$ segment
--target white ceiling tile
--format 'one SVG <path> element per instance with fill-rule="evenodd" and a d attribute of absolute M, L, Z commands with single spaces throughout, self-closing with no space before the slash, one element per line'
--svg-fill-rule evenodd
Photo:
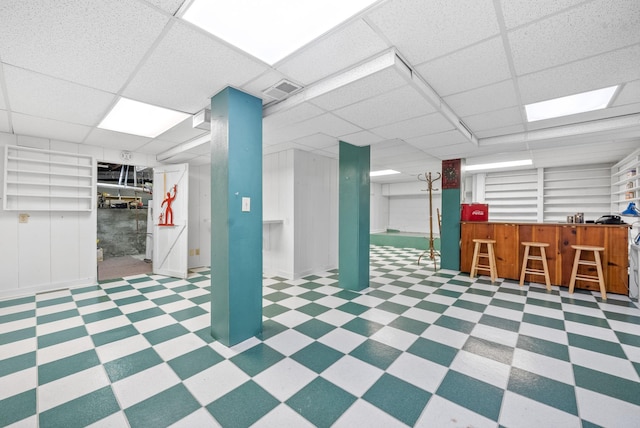
<path fill-rule="evenodd" d="M 275 68 L 279 71 L 304 85 L 308 85 L 337 72 L 343 70 L 390 47 L 363 20 L 357 20 L 348 26 L 314 42 L 283 60 Z"/>
<path fill-rule="evenodd" d="M 436 111 L 424 98 L 423 96 L 411 87 L 407 85 L 392 91 L 346 107 L 335 111 L 335 114 L 363 128 L 371 128 L 388 124 L 410 118 L 425 115 Z"/>
<path fill-rule="evenodd" d="M 5 100 L 5 96 L 3 91 L 3 87 L 6 86 L 2 83 L 4 82 L 2 68 L 3 68 L 1 62 L 0 65 L 0 110 L 6 110 L 7 108 L 7 104 Z"/>
<path fill-rule="evenodd" d="M 178 154 L 163 162 L 165 164 L 170 164 L 189 163 L 193 160 L 199 156 L 197 155 L 186 152 L 181 152 L 183 153 Z"/>
<path fill-rule="evenodd" d="M 339 136 L 339 140 L 346 142 L 353 145 L 360 146 L 365 146 L 374 144 L 382 140 L 382 138 L 370 132 L 366 131 L 362 131 L 358 132 Z"/>
<path fill-rule="evenodd" d="M 569 10 L 510 32 L 508 36 L 512 50 L 514 64 L 517 74 L 520 75 L 533 72 L 631 45 L 640 42 L 640 10 L 637 0 L 597 0 Z"/>
<path fill-rule="evenodd" d="M 186 112 L 194 113 L 210 104 L 210 98 L 228 85 L 238 87 L 261 74 L 267 69 L 265 65 L 229 47 L 198 29 L 178 21 L 174 24 L 124 91 L 125 96 L 145 102 Z"/>
<path fill-rule="evenodd" d="M 638 102 L 630 104 L 626 104 L 588 112 L 533 122 L 528 124 L 528 130 L 536 130 L 580 123 L 595 121 L 603 119 L 640 113 L 640 99 Z"/>
<path fill-rule="evenodd" d="M 290 126 L 294 124 L 326 113 L 324 110 L 308 102 L 306 103 L 299 104 L 287 110 L 280 111 L 274 114 L 269 115 L 263 119 L 263 127 L 265 131 L 275 130 L 286 126 Z"/>
<path fill-rule="evenodd" d="M 9 119 L 8 112 L 4 110 L 0 110 L 0 132 L 7 132 L 7 133 L 11 132 L 11 128 L 9 124 Z"/>
<path fill-rule="evenodd" d="M 424 135 L 434 134 L 453 129 L 453 125 L 439 113 L 430 114 L 418 117 L 389 124 L 384 126 L 373 128 L 371 131 L 386 138 L 393 138 L 406 139 Z"/>
<path fill-rule="evenodd" d="M 430 1 L 418 0 L 395 0 L 371 11 L 367 19 L 380 29 L 391 42 L 412 64 L 419 64 L 427 60 L 449 53 L 498 34 L 499 28 L 492 0 L 434 0 Z"/>
<path fill-rule="evenodd" d="M 312 103 L 327 110 L 334 110 L 372 97 L 378 94 L 390 91 L 406 84 L 406 80 L 400 75 L 396 69 L 390 67 L 347 85 L 340 87 L 335 90 L 311 100 Z"/>
<path fill-rule="evenodd" d="M 591 144 L 580 144 L 579 147 L 574 146 L 545 148 L 532 151 L 532 158 L 536 167 L 547 167 L 577 165 L 581 165 L 593 163 L 617 162 L 638 148 L 639 141 L 637 140 L 619 141 L 609 141 Z"/>
<path fill-rule="evenodd" d="M 518 84 L 523 103 L 526 104 L 615 85 L 629 81 L 640 79 L 640 44 L 627 48 L 612 52 L 527 75 L 518 78 Z"/>
<path fill-rule="evenodd" d="M 507 80 L 502 82 L 450 96 L 444 98 L 444 100 L 453 110 L 459 117 L 469 116 L 473 115 L 515 106 L 517 105 L 517 97 L 511 80 Z"/>
<path fill-rule="evenodd" d="M 463 122 L 471 129 L 474 134 L 479 131 L 483 131 L 496 128 L 502 128 L 513 125 L 518 125 L 522 126 L 523 122 L 521 111 L 519 107 L 510 107 L 510 108 L 484 113 L 478 115 L 466 116 L 462 118 Z"/>
<path fill-rule="evenodd" d="M 640 102 L 640 80 L 635 80 L 637 81 L 630 82 L 623 86 L 623 87 L 619 93 L 616 97 L 613 103 L 614 106 L 618 106 L 628 104 Z"/>
<path fill-rule="evenodd" d="M 12 111 L 66 122 L 92 126 L 96 125 L 100 122 L 110 106 L 115 101 L 116 95 L 73 83 L 23 69 L 5 65 L 4 70 L 8 89 L 8 97 L 10 101 Z"/>
<path fill-rule="evenodd" d="M 501 36 L 494 38 L 425 63 L 415 67 L 418 72 L 440 96 L 445 96 L 453 93 L 460 92 L 508 79 L 511 75 Z"/>
<path fill-rule="evenodd" d="M 294 142 L 286 142 L 273 145 L 263 147 L 263 156 L 269 154 L 275 153 L 286 150 L 293 149 L 297 149 L 306 150 L 306 147 L 303 146 Z M 314 153 L 318 153 L 315 150 Z"/>
<path fill-rule="evenodd" d="M 296 142 L 305 147 L 309 149 L 322 149 L 338 144 L 338 138 L 334 137 L 321 133 L 318 133 L 297 139 L 296 138 Z"/>
<path fill-rule="evenodd" d="M 311 153 L 317 154 L 331 158 L 337 159 L 339 156 L 339 147 L 337 144 L 334 146 L 318 150 L 311 151 L 313 152 Z"/>
<path fill-rule="evenodd" d="M 119 91 L 162 31 L 169 19 L 166 15 L 144 3 L 134 1 L 118 2 L 107 2 L 100 0 L 89 0 L 81 2 L 53 2 L 46 0 L 23 1 L 19 0 L 3 0 L 0 4 L 0 14 L 2 21 L 0 28 L 0 50 L 3 62 L 110 92 Z"/>
<path fill-rule="evenodd" d="M 471 156 L 478 151 L 478 148 L 469 142 L 462 142 L 464 143 L 451 144 L 443 146 L 437 147 L 432 148 L 428 150 L 428 153 L 436 158 L 444 160 L 449 159 L 466 158 Z"/>
<path fill-rule="evenodd" d="M 151 138 L 144 137 L 107 130 L 98 128 L 94 128 L 85 140 L 85 144 L 102 146 L 106 148 L 121 150 L 127 150 L 132 151 L 137 149 L 152 140 Z"/>
<path fill-rule="evenodd" d="M 14 133 L 28 136 L 32 136 L 50 139 L 62 140 L 72 142 L 82 142 L 92 128 L 86 126 L 37 117 L 29 116 L 17 113 L 12 113 L 12 121 Z"/>
<path fill-rule="evenodd" d="M 272 132 L 263 134 L 263 140 L 264 144 L 269 145 L 284 143 L 290 141 L 296 141 L 301 138 L 316 134 L 320 132 L 335 138 L 339 136 L 354 133 L 362 130 L 360 128 L 330 113 L 327 113 L 317 117 L 280 128 Z"/>
<path fill-rule="evenodd" d="M 500 2 L 506 27 L 510 29 L 533 21 L 546 16 L 557 13 L 571 6 L 584 2 L 584 0 L 538 0 L 534 1 L 528 0 L 510 0 Z"/>
<path fill-rule="evenodd" d="M 159 8 L 172 15 L 176 14 L 175 13 L 184 2 L 186 0 L 145 0 L 146 2 Z"/>

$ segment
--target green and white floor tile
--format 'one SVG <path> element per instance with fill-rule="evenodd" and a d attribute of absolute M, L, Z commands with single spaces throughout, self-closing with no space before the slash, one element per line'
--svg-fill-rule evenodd
<path fill-rule="evenodd" d="M 579 291 L 570 296 L 565 288 L 554 287 L 550 293 L 536 283 L 520 288 L 516 282 L 500 280 L 493 286 L 486 277 L 473 280 L 465 274 L 416 265 L 421 250 L 371 246 L 371 287 L 359 293 L 337 288 L 337 272 L 324 272 L 291 282 L 278 277 L 264 279 L 263 335 L 228 349 L 209 336 L 210 271 L 194 271 L 187 280 L 142 275 L 104 283 L 97 286 L 69 289 L 0 301 L 0 426 L 31 427 L 163 427 L 286 427 L 398 427 L 411 426 L 434 427 L 640 427 L 640 308 L 625 296 L 611 295 L 605 303 L 597 293 Z"/>

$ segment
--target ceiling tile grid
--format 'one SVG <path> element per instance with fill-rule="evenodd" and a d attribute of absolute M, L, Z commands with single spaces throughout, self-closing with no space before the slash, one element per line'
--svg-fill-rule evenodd
<path fill-rule="evenodd" d="M 275 68 L 284 74 L 305 85 L 313 83 L 338 71 L 344 69 L 370 57 L 375 54 L 384 50 L 389 47 L 363 20 L 357 20 L 346 27 L 323 37 L 278 63 Z"/>
<path fill-rule="evenodd" d="M 411 87 L 407 85 L 397 89 L 334 111 L 335 114 L 361 127 L 366 129 L 388 124 L 405 119 L 423 115 L 434 112 L 434 108 L 416 91 Z"/>
<path fill-rule="evenodd" d="M 432 113 L 430 114 L 396 122 L 386 125 L 372 128 L 372 132 L 388 139 L 398 138 L 401 139 L 406 139 L 426 135 L 438 133 L 445 131 L 454 129 L 453 125 L 440 113 Z"/>
<path fill-rule="evenodd" d="M 176 12 L 185 1 L 186 0 L 144 0 L 148 3 L 159 8 L 172 15 L 174 15 Z"/>
<path fill-rule="evenodd" d="M 597 0 L 533 23 L 508 33 L 508 37 L 512 50 L 514 65 L 518 75 L 530 73 L 635 44 L 640 42 L 640 9 L 637 0 Z"/>
<path fill-rule="evenodd" d="M 228 86 L 240 86 L 265 71 L 267 67 L 263 64 L 213 38 L 194 26 L 177 21 L 171 28 L 123 92 L 123 95 L 134 99 L 185 112 L 195 113 L 209 104 L 211 96 Z"/>
<path fill-rule="evenodd" d="M 447 54 L 498 34 L 499 28 L 492 0 L 458 0 L 454 1 L 444 0 L 397 0 L 387 2 L 375 9 L 367 16 L 367 20 L 380 30 L 401 53 L 405 57 L 413 64 L 419 64 L 431 59 Z"/>
<path fill-rule="evenodd" d="M 584 3 L 586 0 L 538 0 L 534 1 L 528 0 L 501 0 L 500 4 L 506 27 L 510 29 L 514 28 L 562 11 L 577 4 Z"/>
<path fill-rule="evenodd" d="M 80 2 L 37 0 L 28 1 L 16 0 L 3 0 L 0 4 L 0 14 L 2 21 L 0 28 L 0 55 L 2 62 L 110 92 L 119 91 L 163 30 L 170 18 L 144 3 L 134 1 L 121 2 L 97 0 L 88 0 Z"/>
<path fill-rule="evenodd" d="M 58 121 L 44 118 L 31 116 L 18 113 L 12 113 L 11 117 L 13 126 L 13 133 L 20 135 L 31 136 L 72 142 L 77 143 L 82 143 L 87 135 L 91 132 L 91 128 L 87 126 Z"/>
<path fill-rule="evenodd" d="M 415 66 L 416 71 L 436 90 L 440 96 L 446 96 L 457 92 L 461 92 L 501 81 L 510 78 L 511 74 L 508 63 L 503 42 L 501 37 L 495 37 L 455 52 L 449 55 Z"/>
<path fill-rule="evenodd" d="M 444 97 L 444 101 L 461 117 L 488 112 L 518 105 L 517 97 L 512 80 L 508 80 L 497 83 L 446 97 Z"/>
<path fill-rule="evenodd" d="M 510 107 L 508 108 L 489 112 L 476 115 L 466 116 L 462 118 L 465 124 L 469 127 L 476 133 L 480 131 L 485 131 L 498 128 L 503 128 L 509 126 L 518 125 L 522 126 L 523 121 L 522 118 L 523 113 L 519 107 Z"/>
<path fill-rule="evenodd" d="M 3 70 L 9 91 L 7 96 L 13 112 L 29 114 L 55 120 L 91 126 L 97 125 L 116 98 L 114 94 L 83 86 L 24 69 L 6 65 Z M 43 99 L 48 101 L 43 103 Z"/>
<path fill-rule="evenodd" d="M 519 77 L 518 84 L 523 103 L 527 104 L 561 96 L 564 96 L 615 85 L 628 81 L 640 79 L 640 45 L 633 46 L 582 60 L 573 62 L 549 69 Z"/>
<path fill-rule="evenodd" d="M 308 150 L 312 150 L 323 149 L 337 144 L 337 138 L 327 135 L 323 133 L 316 133 L 308 136 L 297 139 L 296 142 L 303 146 Z"/>

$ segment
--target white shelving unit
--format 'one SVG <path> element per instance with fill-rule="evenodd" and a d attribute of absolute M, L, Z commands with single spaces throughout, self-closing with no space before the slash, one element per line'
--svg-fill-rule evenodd
<path fill-rule="evenodd" d="M 3 209 L 13 211 L 92 211 L 95 206 L 95 161 L 92 156 L 23 147 L 15 146 L 6 146 L 4 156 Z"/>
<path fill-rule="evenodd" d="M 611 193 L 611 213 L 619 213 L 626 209 L 630 202 L 634 202 L 639 209 L 640 207 L 640 148 L 613 166 L 611 174 L 612 178 Z"/>

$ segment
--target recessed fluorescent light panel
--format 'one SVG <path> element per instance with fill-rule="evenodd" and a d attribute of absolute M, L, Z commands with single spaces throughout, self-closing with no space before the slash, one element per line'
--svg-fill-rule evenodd
<path fill-rule="evenodd" d="M 332 0 L 314 1 L 288 0 L 194 0 L 181 18 L 220 38 L 271 65 L 295 51 L 372 4 L 377 0 Z"/>
<path fill-rule="evenodd" d="M 144 103 L 125 98 L 120 98 L 114 107 L 98 126 L 98 128 L 147 137 L 154 138 L 191 116 L 188 114 Z"/>
<path fill-rule="evenodd" d="M 492 169 L 507 168 L 511 167 L 524 166 L 532 165 L 532 159 L 525 159 L 527 160 L 510 161 L 491 163 L 471 165 L 467 165 L 464 167 L 465 171 L 472 171 Z"/>
<path fill-rule="evenodd" d="M 563 97 L 526 105 L 525 107 L 528 122 L 532 122 L 547 119 L 602 109 L 606 108 L 609 104 L 618 86 L 613 86 L 601 89 Z"/>
<path fill-rule="evenodd" d="M 370 177 L 382 176 L 389 175 L 398 174 L 401 172 L 389 169 L 387 170 L 370 171 Z"/>

